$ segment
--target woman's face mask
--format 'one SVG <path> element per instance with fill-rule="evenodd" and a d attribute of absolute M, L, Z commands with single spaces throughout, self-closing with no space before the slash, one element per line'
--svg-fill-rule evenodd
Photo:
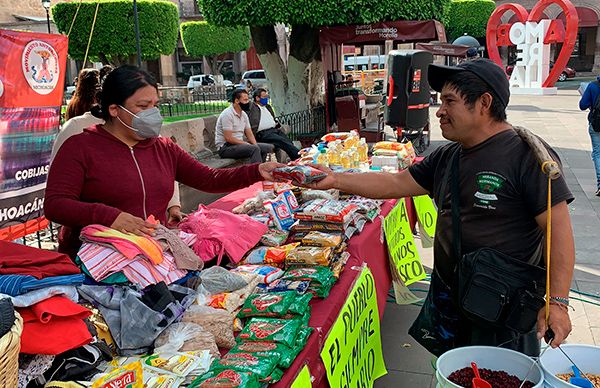
<path fill-rule="evenodd" d="M 159 109 L 155 107 L 141 111 L 136 114 L 132 113 L 127 109 L 119 105 L 119 107 L 128 113 L 133 116 L 132 123 L 132 127 L 126 124 L 117 116 L 119 120 L 123 125 L 137 133 L 141 137 L 145 139 L 152 138 L 159 136 L 163 121 L 163 118 Z"/>
<path fill-rule="evenodd" d="M 260 104 L 264 106 L 266 106 L 269 102 L 269 97 L 263 97 L 261 98 L 260 99 Z"/>

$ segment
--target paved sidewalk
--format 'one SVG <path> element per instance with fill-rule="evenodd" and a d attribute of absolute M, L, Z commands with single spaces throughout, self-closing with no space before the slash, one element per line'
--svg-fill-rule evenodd
<path fill-rule="evenodd" d="M 578 109 L 579 94 L 574 90 L 559 90 L 559 95 L 542 97 L 526 96 L 512 96 L 508 111 L 508 118 L 511 123 L 528 128 L 548 142 L 558 153 L 562 161 L 566 180 L 576 199 L 569 207 L 572 219 L 576 248 L 576 265 L 572 289 L 600 296 L 600 198 L 594 195 L 596 188 L 594 170 L 590 155 L 591 146 L 587 128 L 586 114 Z M 431 355 L 413 340 L 406 332 L 419 312 L 419 306 L 401 306 L 388 302 L 382 324 L 382 338 L 385 362 L 389 373 L 377 381 L 375 386 L 400 388 L 407 387 L 435 387 L 434 371 L 431 365 Z M 600 307 L 578 301 L 572 301 L 575 311 L 571 313 L 573 331 L 567 342 L 600 345 Z M 430 111 L 432 127 L 432 150 L 443 141 L 435 113 L 437 106 Z M 430 269 L 432 265 L 432 253 L 429 249 L 422 251 L 423 264 Z M 427 284 L 417 284 L 413 288 L 426 289 Z M 594 300 L 572 293 L 571 297 L 581 297 L 588 300 Z"/>

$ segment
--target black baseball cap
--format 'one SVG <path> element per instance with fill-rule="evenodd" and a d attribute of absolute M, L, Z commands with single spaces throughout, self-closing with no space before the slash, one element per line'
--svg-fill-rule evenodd
<path fill-rule="evenodd" d="M 471 72 L 487 84 L 493 90 L 494 94 L 506 108 L 508 104 L 510 95 L 509 84 L 507 77 L 503 69 L 490 59 L 482 58 L 472 60 L 463 62 L 456 66 L 447 66 L 430 64 L 428 68 L 428 80 L 430 85 L 433 90 L 440 92 L 448 79 L 454 74 L 465 71 Z"/>

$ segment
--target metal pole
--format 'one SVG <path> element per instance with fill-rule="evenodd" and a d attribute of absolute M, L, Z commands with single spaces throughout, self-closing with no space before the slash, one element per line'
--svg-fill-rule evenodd
<path fill-rule="evenodd" d="M 138 67 L 141 67 L 141 49 L 140 42 L 139 25 L 138 18 L 137 1 L 133 0 L 134 22 L 135 34 L 136 38 L 137 58 L 137 63 Z"/>
<path fill-rule="evenodd" d="M 47 24 L 48 34 L 52 33 L 51 32 L 50 18 L 49 14 L 49 10 L 47 8 L 46 10 L 47 20 Z"/>

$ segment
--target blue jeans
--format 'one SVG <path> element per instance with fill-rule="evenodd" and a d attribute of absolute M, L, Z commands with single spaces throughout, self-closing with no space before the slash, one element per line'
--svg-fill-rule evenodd
<path fill-rule="evenodd" d="M 589 132 L 591 140 L 592 147 L 592 151 L 591 156 L 594 163 L 595 170 L 596 172 L 597 186 L 600 190 L 600 132 L 595 132 L 592 128 L 591 123 L 589 126 Z"/>

